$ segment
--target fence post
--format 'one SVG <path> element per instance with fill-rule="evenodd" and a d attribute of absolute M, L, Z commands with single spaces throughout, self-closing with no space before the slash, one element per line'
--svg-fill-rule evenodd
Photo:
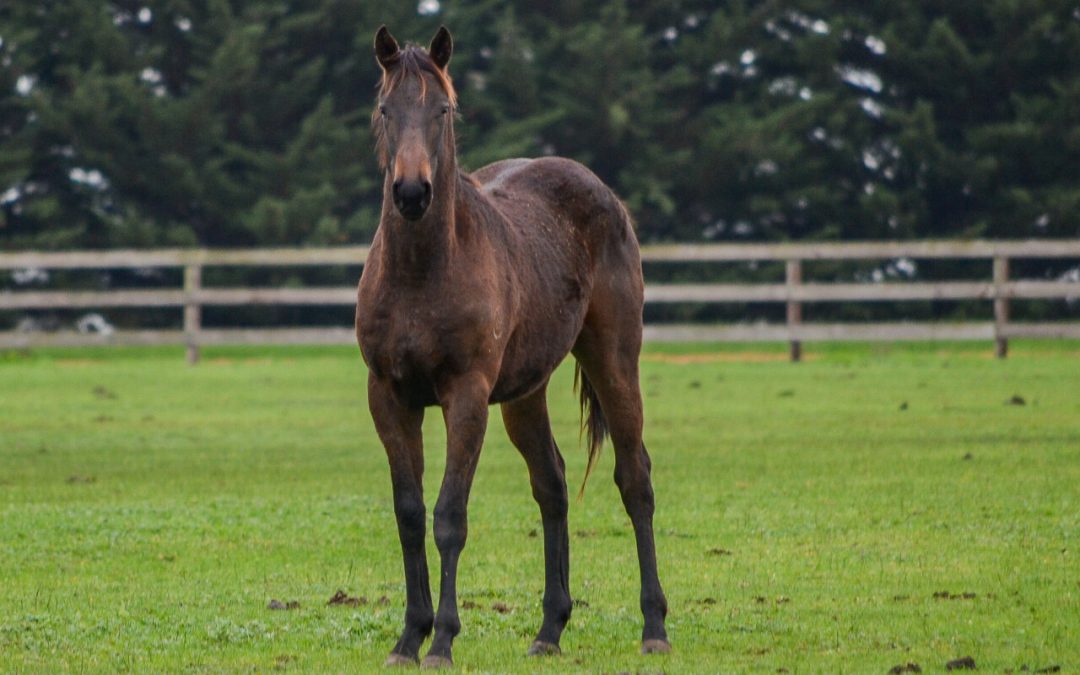
<path fill-rule="evenodd" d="M 795 287 L 801 285 L 802 269 L 801 259 L 787 259 L 785 266 L 785 279 L 788 299 L 786 307 L 786 318 L 789 335 L 794 335 L 794 329 L 802 322 L 802 308 L 800 302 L 793 300 Z M 790 361 L 795 362 L 801 361 L 801 342 L 793 337 L 790 340 Z"/>
<path fill-rule="evenodd" d="M 198 362 L 200 356 L 198 335 L 201 328 L 201 307 L 198 302 L 196 296 L 201 287 L 201 278 L 202 266 L 197 264 L 187 264 L 184 269 L 184 305 L 183 328 L 185 338 L 187 363 L 194 365 Z"/>
<path fill-rule="evenodd" d="M 996 358 L 1006 358 L 1008 350 L 1008 340 L 1004 333 L 1009 317 L 1009 301 L 1005 295 L 1003 286 L 1008 282 L 1009 274 L 1009 258 L 1002 256 L 996 256 L 993 260 L 994 317 L 995 351 Z"/>

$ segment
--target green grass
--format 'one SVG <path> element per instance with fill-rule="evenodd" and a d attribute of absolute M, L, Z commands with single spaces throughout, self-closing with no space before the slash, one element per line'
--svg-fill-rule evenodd
<path fill-rule="evenodd" d="M 469 672 L 885 672 L 894 665 L 915 661 L 926 672 L 944 672 L 948 660 L 971 655 L 983 672 L 1060 665 L 1065 672 L 1080 670 L 1080 344 L 1032 342 L 1014 345 L 1009 360 L 992 360 L 987 345 L 810 346 L 806 363 L 786 364 L 782 347 L 652 346 L 642 360 L 647 442 L 654 459 L 660 569 L 670 603 L 669 632 L 676 651 L 668 657 L 640 657 L 637 571 L 631 530 L 611 479 L 612 453 L 607 447 L 583 501 L 571 503 L 571 590 L 579 605 L 563 638 L 563 657 L 533 661 L 522 656 L 541 620 L 542 547 L 524 465 L 493 414 L 470 505 L 470 534 L 458 579 L 464 627 L 454 650 L 459 669 Z M 385 461 L 366 410 L 363 366 L 355 349 L 213 349 L 198 367 L 187 367 L 177 349 L 69 350 L 0 353 L 0 672 L 236 671 L 368 672 L 379 668 L 402 623 L 403 581 Z M 552 414 L 574 492 L 585 469 L 569 368 L 562 367 L 551 386 Z M 442 470 L 441 416 L 430 412 L 426 425 L 429 515 Z M 338 588 L 370 600 L 359 607 L 325 606 Z M 299 610 L 270 611 L 271 599 L 300 602 Z"/>

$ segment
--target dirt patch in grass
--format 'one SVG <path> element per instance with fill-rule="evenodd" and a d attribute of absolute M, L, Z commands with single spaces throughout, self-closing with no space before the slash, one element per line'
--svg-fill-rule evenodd
<path fill-rule="evenodd" d="M 92 390 L 93 395 L 97 398 L 103 400 L 115 400 L 117 397 L 116 393 L 106 387 L 101 385 L 97 385 Z"/>
<path fill-rule="evenodd" d="M 368 604 L 367 598 L 363 596 L 356 597 L 348 595 L 345 591 L 339 589 L 327 602 L 327 606 L 350 606 L 354 607 Z"/>
<path fill-rule="evenodd" d="M 953 660 L 946 663 L 946 668 L 948 671 L 957 670 L 976 670 L 977 668 L 975 661 L 971 656 L 966 656 Z"/>
<path fill-rule="evenodd" d="M 977 594 L 970 592 L 956 593 L 952 593 L 948 591 L 938 591 L 933 593 L 933 598 L 940 600 L 966 600 L 977 599 Z"/>
<path fill-rule="evenodd" d="M 300 605 L 298 601 L 294 600 L 283 602 L 276 599 L 271 599 L 268 604 L 268 609 L 277 611 L 286 610 L 292 610 L 299 609 Z"/>
<path fill-rule="evenodd" d="M 898 675 L 904 673 L 921 673 L 922 670 L 918 663 L 911 662 L 904 664 L 900 664 L 892 667 L 888 672 L 891 675 Z"/>

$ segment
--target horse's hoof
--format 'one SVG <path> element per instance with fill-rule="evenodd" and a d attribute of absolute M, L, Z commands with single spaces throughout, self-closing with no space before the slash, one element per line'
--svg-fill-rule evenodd
<path fill-rule="evenodd" d="M 443 656 L 428 654 L 423 660 L 421 664 L 421 669 L 448 669 L 454 667 L 451 658 Z"/>
<path fill-rule="evenodd" d="M 667 640 L 659 639 L 648 639 L 643 641 L 641 650 L 643 654 L 663 654 L 670 653 L 672 649 L 671 645 Z"/>
<path fill-rule="evenodd" d="M 561 655 L 561 650 L 558 644 L 537 640 L 532 643 L 527 652 L 527 656 L 538 656 Z"/>
<path fill-rule="evenodd" d="M 418 662 L 417 658 L 395 653 L 391 653 L 384 663 L 384 667 L 398 667 L 415 666 Z"/>

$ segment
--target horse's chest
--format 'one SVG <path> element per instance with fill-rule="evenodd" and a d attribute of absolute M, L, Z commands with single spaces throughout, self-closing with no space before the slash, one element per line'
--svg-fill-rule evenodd
<path fill-rule="evenodd" d="M 436 387 L 444 377 L 465 368 L 464 355 L 470 351 L 455 343 L 463 319 L 454 313 L 448 314 L 431 304 L 380 306 L 361 314 L 359 335 L 362 350 L 372 372 L 376 377 L 389 380 L 403 398 L 417 405 L 433 405 L 436 401 Z"/>
<path fill-rule="evenodd" d="M 400 398 L 410 406 L 427 406 L 436 403 L 435 385 L 436 359 L 434 344 L 425 332 L 399 330 L 393 327 L 396 322 L 385 324 L 391 327 L 387 332 L 380 332 L 376 324 L 369 324 L 370 330 L 361 330 L 361 347 L 372 374 L 380 379 L 389 381 Z"/>
<path fill-rule="evenodd" d="M 437 337 L 432 327 L 433 321 L 430 317 L 426 320 L 409 311 L 396 311 L 386 308 L 370 313 L 361 323 L 360 340 L 364 353 L 377 376 L 401 379 L 431 372 L 439 359 Z"/>

